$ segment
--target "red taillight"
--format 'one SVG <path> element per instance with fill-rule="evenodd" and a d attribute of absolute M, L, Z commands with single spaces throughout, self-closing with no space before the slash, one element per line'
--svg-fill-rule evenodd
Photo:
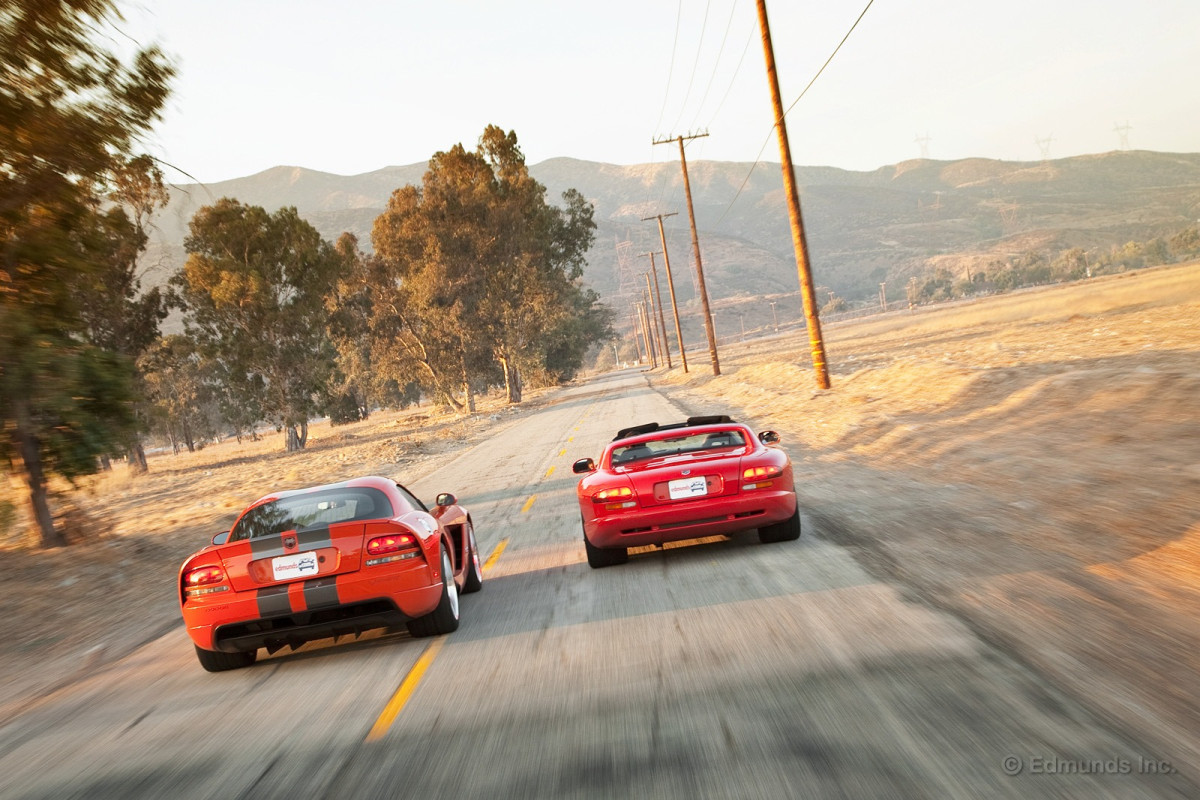
<path fill-rule="evenodd" d="M 620 487 L 601 490 L 591 497 L 594 502 L 599 503 L 608 502 L 625 498 L 630 498 L 634 495 L 632 489 L 628 487 Z"/>
<path fill-rule="evenodd" d="M 416 537 L 409 533 L 400 533 L 375 538 L 369 541 L 366 549 L 369 556 L 378 556 L 407 549 L 417 548 L 418 544 Z"/>
<path fill-rule="evenodd" d="M 743 480 L 750 481 L 760 479 L 768 479 L 778 477 L 782 474 L 782 469 L 775 466 L 761 466 L 746 468 L 743 473 Z"/>
<path fill-rule="evenodd" d="M 184 577 L 184 583 L 187 588 L 193 588 L 222 582 L 226 580 L 225 572 L 223 568 L 218 566 L 210 566 L 195 569 L 188 571 Z"/>
<path fill-rule="evenodd" d="M 743 472 L 743 479 L 742 490 L 746 491 L 773 487 L 773 479 L 780 477 L 783 473 L 782 468 L 774 466 L 747 467 Z"/>

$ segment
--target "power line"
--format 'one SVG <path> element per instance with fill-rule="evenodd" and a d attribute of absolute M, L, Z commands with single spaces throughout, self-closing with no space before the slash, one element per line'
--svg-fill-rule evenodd
<path fill-rule="evenodd" d="M 695 128 L 698 124 L 700 116 L 716 78 L 717 72 L 721 62 L 737 8 L 737 0 L 735 0 L 731 7 L 731 11 L 712 72 L 703 94 L 696 113 L 691 126 Z"/>
<path fill-rule="evenodd" d="M 662 107 L 660 111 L 660 116 L 655 126 L 656 129 L 660 129 L 667 104 L 673 75 L 673 69 L 675 60 L 682 13 L 683 0 L 679 0 L 677 12 L 676 26 L 666 88 Z"/>
<path fill-rule="evenodd" d="M 861 21 L 875 0 L 869 0 L 863 10 L 828 58 L 798 96 L 781 115 L 781 119 L 785 119 L 787 115 L 807 92 L 828 66 Z M 773 124 L 748 173 L 731 202 L 714 225 L 715 228 L 725 218 L 740 195 L 745 188 L 752 174 L 769 142 L 776 126 Z"/>
<path fill-rule="evenodd" d="M 711 0 L 707 2 L 696 53 L 687 89 L 680 107 L 680 112 L 672 129 L 678 129 L 680 123 L 682 119 L 691 91 L 694 81 L 703 47 L 703 42 L 707 27 L 707 20 L 711 4 Z"/>

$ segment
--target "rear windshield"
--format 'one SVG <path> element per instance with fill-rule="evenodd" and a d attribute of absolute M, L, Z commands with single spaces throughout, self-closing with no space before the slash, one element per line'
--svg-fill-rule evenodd
<path fill-rule="evenodd" d="M 670 438 L 653 440 L 614 448 L 611 455 L 612 466 L 618 466 L 669 455 L 698 452 L 723 448 L 744 446 L 746 442 L 743 433 L 737 430 L 686 434 Z"/>
<path fill-rule="evenodd" d="M 229 542 L 279 534 L 285 531 L 310 529 L 340 522 L 386 518 L 393 516 L 392 505 L 384 492 L 373 488 L 356 487 L 334 489 L 282 498 L 253 508 L 241 517 L 231 532 Z"/>

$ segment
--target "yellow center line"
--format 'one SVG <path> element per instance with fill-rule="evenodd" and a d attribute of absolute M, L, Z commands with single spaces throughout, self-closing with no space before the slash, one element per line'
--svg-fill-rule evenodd
<path fill-rule="evenodd" d="M 366 738 L 367 742 L 377 741 L 385 735 L 414 692 L 443 645 L 445 640 L 443 636 L 432 641 L 405 678 L 372 727 Z"/>
<path fill-rule="evenodd" d="M 555 466 L 551 465 L 545 474 L 545 477 L 549 477 L 555 470 Z"/>
<path fill-rule="evenodd" d="M 494 550 L 483 565 L 481 569 L 485 572 L 489 571 L 494 565 L 508 544 L 509 538 L 502 538 Z"/>
<path fill-rule="evenodd" d="M 538 495 L 535 494 L 530 496 L 521 509 L 521 513 L 527 513 L 534 503 Z"/>
<path fill-rule="evenodd" d="M 568 449 L 564 448 L 557 454 L 561 457 L 565 455 Z"/>
<path fill-rule="evenodd" d="M 572 436 L 570 437 L 568 437 L 567 441 L 570 442 L 572 442 L 574 437 Z"/>

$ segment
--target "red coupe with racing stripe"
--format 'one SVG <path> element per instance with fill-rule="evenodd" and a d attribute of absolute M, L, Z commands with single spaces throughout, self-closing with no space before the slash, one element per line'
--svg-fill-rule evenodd
<path fill-rule="evenodd" d="M 800 536 L 800 520 L 790 459 L 777 445 L 780 437 L 771 430 L 757 434 L 726 416 L 690 417 L 686 422 L 662 425 L 650 423 L 624 429 L 606 446 L 598 464 L 589 458 L 576 461 L 573 472 L 584 475 L 577 487 L 588 564 L 594 568 L 624 563 L 628 556 L 627 548 L 756 529 L 761 542 L 793 540 Z"/>
<path fill-rule="evenodd" d="M 286 646 L 295 648 L 310 640 L 360 633 L 373 628 L 406 626 L 414 637 L 450 633 L 459 625 L 459 595 L 481 589 L 482 573 L 470 516 L 452 494 L 441 494 L 431 510 L 400 484 L 382 477 L 366 477 L 339 483 L 266 495 L 244 510 L 230 530 L 214 536 L 212 545 L 190 556 L 180 569 L 178 589 L 183 618 L 202 667 L 213 672 L 253 665 L 260 647 L 272 653 Z"/>

